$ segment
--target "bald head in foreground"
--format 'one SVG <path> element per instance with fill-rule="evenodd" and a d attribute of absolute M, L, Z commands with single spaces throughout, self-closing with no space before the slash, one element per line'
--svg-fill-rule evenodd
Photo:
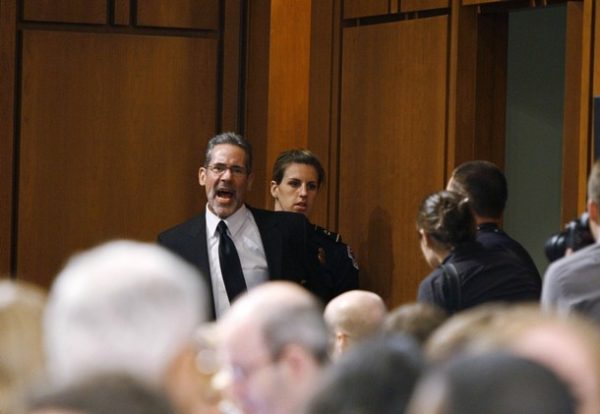
<path fill-rule="evenodd" d="M 331 354 L 335 358 L 346 351 L 352 344 L 377 332 L 381 328 L 387 312 L 387 308 L 381 297 L 375 293 L 363 290 L 353 290 L 344 293 L 331 300 L 325 309 L 324 316 L 330 331 L 334 337 L 334 346 Z"/>
<path fill-rule="evenodd" d="M 319 301 L 305 289 L 294 283 L 280 281 L 263 284 L 252 289 L 238 299 L 219 322 L 221 360 L 230 380 L 228 392 L 232 401 L 246 414 L 285 414 L 295 412 L 312 392 L 317 379 L 328 360 L 328 333 L 322 314 L 322 308 Z"/>

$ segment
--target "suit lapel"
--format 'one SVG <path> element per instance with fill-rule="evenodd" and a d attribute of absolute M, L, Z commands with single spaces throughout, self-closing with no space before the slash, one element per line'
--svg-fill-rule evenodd
<path fill-rule="evenodd" d="M 271 213 L 249 207 L 250 210 L 253 215 L 259 231 L 264 249 L 269 271 L 269 279 L 274 280 L 281 279 L 282 265 L 282 241 L 281 232 L 277 229 L 278 223 L 273 214 L 267 214 Z"/>

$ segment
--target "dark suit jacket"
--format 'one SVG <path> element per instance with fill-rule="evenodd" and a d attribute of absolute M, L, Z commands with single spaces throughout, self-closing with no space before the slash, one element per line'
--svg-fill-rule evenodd
<path fill-rule="evenodd" d="M 311 229 L 310 224 L 304 216 L 298 213 L 276 212 L 252 208 L 247 206 L 253 215 L 260 233 L 266 256 L 270 280 L 288 280 L 296 282 L 304 286 L 323 299 L 328 299 L 327 287 L 321 285 L 318 278 L 317 268 L 318 264 L 317 254 L 308 242 Z M 204 278 L 211 295 L 212 309 L 214 313 L 214 299 L 212 293 L 211 277 L 207 246 L 205 212 L 189 220 L 159 234 L 158 239 L 159 243 L 180 256 L 198 268 Z"/>

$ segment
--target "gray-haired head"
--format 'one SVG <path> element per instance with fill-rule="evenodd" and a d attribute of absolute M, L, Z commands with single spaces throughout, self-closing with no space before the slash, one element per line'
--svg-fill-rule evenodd
<path fill-rule="evenodd" d="M 73 256 L 57 277 L 51 289 L 44 320 L 46 336 L 45 341 L 50 378 L 58 385 L 67 385 L 82 379 L 103 374 L 122 373 L 155 385 L 160 384 L 169 366 L 191 339 L 195 328 L 206 319 L 206 290 L 199 274 L 193 267 L 165 249 L 155 244 L 127 241 L 113 241 Z"/>
<path fill-rule="evenodd" d="M 252 172 L 252 163 L 253 159 L 252 154 L 252 147 L 249 141 L 240 135 L 233 132 L 224 132 L 217 135 L 210 139 L 207 145 L 205 156 L 204 166 L 206 167 L 211 163 L 212 157 L 212 152 L 215 146 L 225 144 L 234 145 L 239 147 L 245 151 L 245 167 L 248 174 Z"/>

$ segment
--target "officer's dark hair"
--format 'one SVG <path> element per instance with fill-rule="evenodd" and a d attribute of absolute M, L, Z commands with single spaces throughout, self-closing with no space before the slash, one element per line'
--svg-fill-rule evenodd
<path fill-rule="evenodd" d="M 502 214 L 504 210 L 508 196 L 507 183 L 506 178 L 502 171 L 494 164 L 488 161 L 480 160 L 476 160 L 463 163 L 456 168 L 452 174 L 452 181 L 450 190 L 458 192 L 469 198 L 471 206 L 476 214 L 483 217 L 499 218 Z"/>
<path fill-rule="evenodd" d="M 250 143 L 240 135 L 233 132 L 225 132 L 215 136 L 208 141 L 205 157 L 204 166 L 207 167 L 210 163 L 212 159 L 212 152 L 215 146 L 223 144 L 235 145 L 243 149 L 245 153 L 245 167 L 248 174 L 252 171 L 252 148 Z"/>
<path fill-rule="evenodd" d="M 475 220 L 469 206 L 468 199 L 455 192 L 449 191 L 440 191 L 427 196 L 422 203 L 417 218 L 417 229 L 422 230 L 446 248 L 451 248 L 468 241 L 474 240 L 476 231 Z"/>
<path fill-rule="evenodd" d="M 303 164 L 312 166 L 316 170 L 318 179 L 318 186 L 320 187 L 325 181 L 325 171 L 320 161 L 316 155 L 307 149 L 290 149 L 279 154 L 274 164 L 272 174 L 272 180 L 279 184 L 280 184 L 288 166 L 294 163 Z"/>

